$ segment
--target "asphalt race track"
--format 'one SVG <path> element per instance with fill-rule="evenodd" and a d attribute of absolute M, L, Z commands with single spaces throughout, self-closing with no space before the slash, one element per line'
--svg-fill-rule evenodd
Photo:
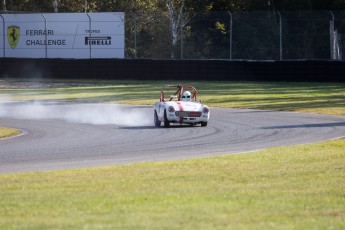
<path fill-rule="evenodd" d="M 122 164 L 192 158 L 244 152 L 263 149 L 278 146 L 285 146 L 316 142 L 345 137 L 345 117 L 307 114 L 291 112 L 211 108 L 211 114 L 210 121 L 207 127 L 195 127 L 175 125 L 169 128 L 158 128 L 153 126 L 153 106 L 120 106 L 116 106 L 116 111 L 110 109 L 113 105 L 102 104 L 100 109 L 97 105 L 88 105 L 87 109 L 82 110 L 82 117 L 74 116 L 74 120 L 61 115 L 56 115 L 58 110 L 52 110 L 50 116 L 40 116 L 34 115 L 26 116 L 13 113 L 0 113 L 0 126 L 14 127 L 22 130 L 24 134 L 13 138 L 0 139 L 0 173 L 30 172 Z M 113 119 L 102 120 L 102 116 L 98 117 L 98 122 L 94 122 L 85 118 L 83 114 L 93 114 L 95 107 L 98 115 L 108 112 Z M 20 103 L 9 103 L 2 105 L 2 110 L 19 111 L 23 110 Z M 73 104 L 53 104 L 54 108 L 62 109 L 66 113 L 77 106 Z M 117 122 L 116 118 L 124 116 L 131 119 L 131 124 L 122 120 Z M 141 116 L 132 116 L 138 112 Z M 81 103 L 80 108 L 86 106 Z"/>

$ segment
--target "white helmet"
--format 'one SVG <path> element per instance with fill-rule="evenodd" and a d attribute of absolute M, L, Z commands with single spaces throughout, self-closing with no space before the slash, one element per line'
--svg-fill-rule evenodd
<path fill-rule="evenodd" d="M 191 93 L 189 91 L 185 91 L 182 95 L 182 96 L 181 100 L 184 101 L 191 101 Z"/>

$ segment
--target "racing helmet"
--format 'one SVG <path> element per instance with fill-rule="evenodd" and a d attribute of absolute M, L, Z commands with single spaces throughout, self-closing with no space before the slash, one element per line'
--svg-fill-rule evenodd
<path fill-rule="evenodd" d="M 192 94 L 188 91 L 184 91 L 186 92 L 183 92 L 181 100 L 184 101 L 191 101 L 192 100 L 191 95 Z"/>

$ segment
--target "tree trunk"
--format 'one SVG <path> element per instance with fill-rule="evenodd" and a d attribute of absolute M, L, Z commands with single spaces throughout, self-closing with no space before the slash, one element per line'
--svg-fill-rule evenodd
<path fill-rule="evenodd" d="M 183 10 L 185 2 L 185 0 L 182 1 L 181 4 L 179 11 L 176 6 L 175 8 L 174 1 L 175 0 L 168 0 L 167 2 L 167 6 L 170 18 L 171 24 L 171 29 L 170 27 L 172 39 L 172 45 L 171 58 L 174 59 L 175 57 L 174 53 L 174 49 L 177 43 L 179 36 L 181 23 L 182 23 Z"/>
<path fill-rule="evenodd" d="M 54 8 L 54 12 L 57 13 L 58 13 L 59 0 L 52 0 L 52 3 Z"/>
<path fill-rule="evenodd" d="M 6 0 L 3 0 L 2 3 L 2 10 L 4 11 L 8 10 L 6 8 Z"/>

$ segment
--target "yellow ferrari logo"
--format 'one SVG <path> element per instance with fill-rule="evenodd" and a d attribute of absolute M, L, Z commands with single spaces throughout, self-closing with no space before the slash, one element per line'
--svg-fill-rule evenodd
<path fill-rule="evenodd" d="M 19 41 L 20 33 L 20 27 L 15 25 L 10 25 L 12 26 L 8 26 L 7 34 L 8 40 L 8 42 L 11 48 L 14 49 L 15 49 Z"/>

